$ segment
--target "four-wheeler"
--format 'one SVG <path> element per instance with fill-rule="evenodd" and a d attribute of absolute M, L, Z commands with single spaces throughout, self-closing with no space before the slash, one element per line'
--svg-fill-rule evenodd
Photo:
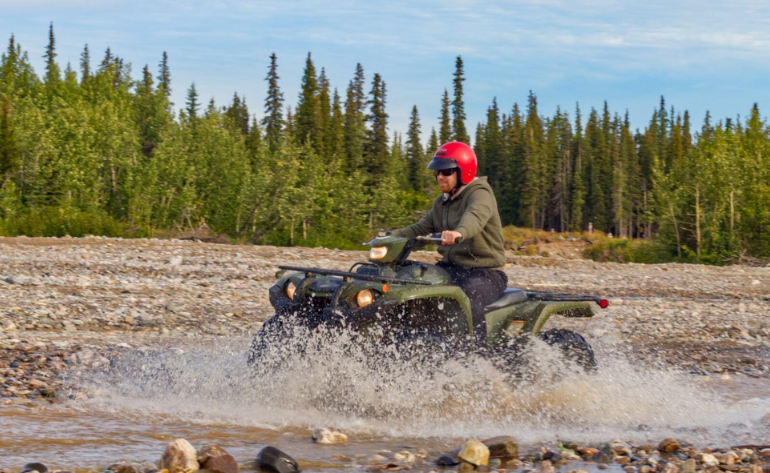
<path fill-rule="evenodd" d="M 296 342 L 296 329 L 299 325 L 307 334 L 321 329 L 333 333 L 344 330 L 375 342 L 428 351 L 473 352 L 515 355 L 538 338 L 560 349 L 562 354 L 588 372 L 597 366 L 593 350 L 580 334 L 564 329 L 541 330 L 552 315 L 586 318 L 594 315 L 593 302 L 606 309 L 608 301 L 596 296 L 549 293 L 507 288 L 499 299 L 485 307 L 486 331 L 486 346 L 478 346 L 474 338 L 474 327 L 469 299 L 460 287 L 449 284 L 449 274 L 441 266 L 407 259 L 413 250 L 441 242 L 440 233 L 411 239 L 385 235 L 378 236 L 365 244 L 370 246 L 368 262 L 355 264 L 347 271 L 290 266 L 280 266 L 277 283 L 269 289 L 270 301 L 276 312 L 260 329 L 253 340 L 249 353 L 249 363 L 253 366 L 266 365 L 279 369 L 283 361 L 282 346 Z"/>

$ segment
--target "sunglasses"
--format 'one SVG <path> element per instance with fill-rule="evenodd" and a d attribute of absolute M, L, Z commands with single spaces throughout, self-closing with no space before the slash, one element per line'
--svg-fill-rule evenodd
<path fill-rule="evenodd" d="M 457 168 L 450 168 L 448 169 L 436 170 L 435 175 L 437 178 L 439 174 L 444 175 L 442 176 L 448 177 L 455 173 L 455 172 Z"/>

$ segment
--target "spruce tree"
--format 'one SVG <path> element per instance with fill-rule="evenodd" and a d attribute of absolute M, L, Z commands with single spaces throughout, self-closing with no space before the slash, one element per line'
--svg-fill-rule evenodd
<path fill-rule="evenodd" d="M 245 136 L 249 134 L 249 113 L 245 98 L 240 98 L 236 91 L 233 98 L 232 104 L 226 108 L 225 115 L 233 126 L 241 132 Z"/>
<path fill-rule="evenodd" d="M 442 144 L 452 141 L 452 133 L 450 113 L 450 103 L 447 90 L 445 88 L 441 104 L 441 114 L 439 118 L 440 122 L 439 133 L 439 142 Z"/>
<path fill-rule="evenodd" d="M 294 135 L 299 144 L 309 142 L 317 137 L 318 129 L 319 109 L 318 94 L 319 90 L 315 67 L 312 61 L 311 54 L 308 53 L 302 81 L 301 89 L 299 95 L 299 100 L 296 107 Z"/>
<path fill-rule="evenodd" d="M 366 95 L 364 90 L 365 80 L 363 68 L 360 63 L 356 65 L 354 77 L 349 83 L 346 94 L 346 100 L 344 118 L 344 144 L 347 161 L 347 167 L 350 172 L 355 171 L 360 169 L 363 164 L 363 150 L 366 133 L 365 120 Z"/>
<path fill-rule="evenodd" d="M 186 105 L 185 109 L 187 114 L 188 120 L 192 122 L 197 120 L 198 116 L 199 107 L 200 105 L 198 101 L 199 96 L 195 87 L 195 83 L 193 82 L 187 92 Z"/>
<path fill-rule="evenodd" d="M 81 72 L 81 85 L 85 84 L 89 81 L 91 77 L 90 62 L 90 54 L 88 44 L 86 44 L 82 53 L 81 54 L 80 64 Z"/>
<path fill-rule="evenodd" d="M 314 137 L 313 138 L 314 148 L 319 156 L 324 160 L 330 158 L 329 153 L 327 139 L 331 116 L 331 92 L 329 82 L 325 72 L 325 68 L 322 68 L 319 78 L 318 107 L 317 113 L 318 127 Z"/>
<path fill-rule="evenodd" d="M 0 105 L 0 176 L 4 181 L 10 177 L 18 170 L 20 163 L 19 149 L 12 124 L 10 118 L 10 102 L 8 98 L 2 96 L 2 102 Z M 4 185 L 0 183 L 0 188 Z"/>
<path fill-rule="evenodd" d="M 270 57 L 270 64 L 268 73 L 265 79 L 268 83 L 268 87 L 267 96 L 265 100 L 265 113 L 262 123 L 265 129 L 265 141 L 271 153 L 275 153 L 280 145 L 282 131 L 284 124 L 282 109 L 284 99 L 278 83 L 279 77 L 277 73 L 277 56 L 273 52 Z"/>
<path fill-rule="evenodd" d="M 159 64 L 158 87 L 165 94 L 168 99 L 171 93 L 171 84 L 170 69 L 168 63 L 168 56 L 166 50 L 163 53 L 161 62 Z"/>
<path fill-rule="evenodd" d="M 388 143 L 387 122 L 388 116 L 385 110 L 386 100 L 386 85 L 379 73 L 375 73 L 372 83 L 372 88 L 369 94 L 370 96 L 368 103 L 370 107 L 370 112 L 366 119 L 369 124 L 369 128 L 364 148 L 367 167 L 369 170 L 376 184 L 389 172 L 389 160 Z"/>
<path fill-rule="evenodd" d="M 410 117 L 406 146 L 406 158 L 409 164 L 409 182 L 413 190 L 422 192 L 425 187 L 426 183 L 424 179 L 425 175 L 424 171 L 425 165 L 424 158 L 425 156 L 420 139 L 421 129 L 418 110 L 414 104 Z"/>
<path fill-rule="evenodd" d="M 49 27 L 49 40 L 44 57 L 46 60 L 46 76 L 45 81 L 47 86 L 52 87 L 56 86 L 61 80 L 59 67 L 56 63 L 55 59 L 57 55 L 55 51 L 55 40 L 53 26 L 52 22 Z"/>
<path fill-rule="evenodd" d="M 454 76 L 454 99 L 452 103 L 452 114 L 453 118 L 452 122 L 453 136 L 453 140 L 465 143 L 470 145 L 470 139 L 467 132 L 465 123 L 466 115 L 464 110 L 463 91 L 464 73 L 463 66 L 463 62 L 460 56 L 457 55 Z"/>

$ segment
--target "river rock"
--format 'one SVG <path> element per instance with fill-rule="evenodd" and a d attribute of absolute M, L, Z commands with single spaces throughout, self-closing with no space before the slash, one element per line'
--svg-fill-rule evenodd
<path fill-rule="evenodd" d="M 757 453 L 758 456 L 764 458 L 770 457 L 770 448 L 766 448 L 759 450 Z"/>
<path fill-rule="evenodd" d="M 171 473 L 196 473 L 199 469 L 199 464 L 197 458 L 197 453 L 191 444 L 186 439 L 180 438 L 170 442 L 160 461 L 159 466 L 162 469 L 166 469 Z"/>
<path fill-rule="evenodd" d="M 312 440 L 316 443 L 327 445 L 338 444 L 345 444 L 348 439 L 347 435 L 337 429 L 329 427 L 323 427 L 319 428 L 315 428 L 312 433 Z"/>
<path fill-rule="evenodd" d="M 140 473 L 142 470 L 135 465 L 129 464 L 113 464 L 106 468 L 115 473 Z"/>
<path fill-rule="evenodd" d="M 678 441 L 672 438 L 666 438 L 658 445 L 658 449 L 660 452 L 669 453 L 679 451 L 681 447 Z"/>
<path fill-rule="evenodd" d="M 538 462 L 535 465 L 535 472 L 538 473 L 554 473 L 555 471 L 553 465 L 550 461 L 546 460 Z"/>
<path fill-rule="evenodd" d="M 500 436 L 484 440 L 482 442 L 489 450 L 490 458 L 511 459 L 517 459 L 519 456 L 519 446 L 517 442 L 513 437 L 507 436 Z"/>
<path fill-rule="evenodd" d="M 223 448 L 217 445 L 209 445 L 202 448 L 197 454 L 198 461 L 202 469 L 216 473 L 240 473 L 240 468 L 238 463 L 231 454 L 230 454 Z"/>
<path fill-rule="evenodd" d="M 682 470 L 683 473 L 694 473 L 696 472 L 697 464 L 696 460 L 692 458 L 690 458 L 683 463 Z"/>
<path fill-rule="evenodd" d="M 490 453 L 490 451 L 488 447 L 478 440 L 474 439 L 469 439 L 462 447 L 457 456 L 458 459 L 476 466 L 484 466 L 488 464 Z"/>
<path fill-rule="evenodd" d="M 705 467 L 711 467 L 718 466 L 719 462 L 717 458 L 713 455 L 708 453 L 704 453 L 700 455 L 700 461 L 702 466 Z"/>
<path fill-rule="evenodd" d="M 631 446 L 627 443 L 621 440 L 612 440 L 602 445 L 601 450 L 605 454 L 614 456 L 619 455 L 631 457 L 633 455 L 632 452 Z"/>
<path fill-rule="evenodd" d="M 29 463 L 25 464 L 20 473 L 31 473 L 36 471 L 39 473 L 48 473 L 48 469 L 46 465 L 36 462 L 32 462 L 34 463 Z"/>
<path fill-rule="evenodd" d="M 417 457 L 412 453 L 408 451 L 399 451 L 394 457 L 394 461 L 399 461 L 405 463 L 413 463 L 417 461 Z"/>
<path fill-rule="evenodd" d="M 455 466 L 459 464 L 459 462 L 454 458 L 450 456 L 445 455 L 441 455 L 437 460 L 437 465 L 440 466 Z"/>
<path fill-rule="evenodd" d="M 664 467 L 662 471 L 662 473 L 678 473 L 679 471 L 678 467 L 672 462 L 667 462 Z"/>
<path fill-rule="evenodd" d="M 273 472 L 282 473 L 297 473 L 301 471 L 300 467 L 296 460 L 284 452 L 272 446 L 267 446 L 260 451 L 256 459 L 257 465 L 262 469 Z"/>

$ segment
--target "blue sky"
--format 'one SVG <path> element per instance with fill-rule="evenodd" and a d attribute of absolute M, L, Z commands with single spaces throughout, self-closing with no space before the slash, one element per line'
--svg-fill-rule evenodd
<path fill-rule="evenodd" d="M 708 108 L 715 118 L 745 116 L 756 101 L 764 115 L 770 102 L 770 2 L 746 0 L 721 1 L 595 0 L 490 1 L 463 0 L 428 1 L 285 0 L 281 1 L 115 0 L 0 0 L 0 40 L 7 42 L 12 33 L 28 53 L 37 72 L 41 74 L 49 22 L 54 23 L 59 63 L 64 67 L 69 61 L 76 69 L 83 46 L 88 43 L 95 66 L 107 47 L 132 65 L 135 78 L 147 63 L 155 73 L 163 51 L 169 54 L 175 108 L 182 108 L 186 90 L 194 81 L 204 103 L 213 97 L 220 106 L 229 102 L 234 92 L 246 97 L 251 112 L 261 119 L 266 88 L 264 79 L 272 51 L 278 55 L 280 83 L 288 105 L 296 104 L 305 57 L 310 51 L 317 69 L 324 67 L 333 87 L 337 87 L 342 97 L 358 61 L 363 65 L 368 83 L 377 71 L 387 83 L 390 131 L 405 132 L 412 104 L 418 107 L 425 136 L 436 125 L 444 87 L 451 92 L 455 57 L 461 55 L 466 66 L 465 102 L 471 134 L 495 96 L 502 112 L 509 112 L 514 102 L 525 105 L 530 89 L 537 95 L 541 114 L 552 116 L 558 105 L 572 114 L 578 101 L 584 114 L 608 101 L 611 112 L 629 113 L 633 127 L 645 127 L 662 94 L 678 111 L 689 110 L 695 127 L 699 127 Z"/>

